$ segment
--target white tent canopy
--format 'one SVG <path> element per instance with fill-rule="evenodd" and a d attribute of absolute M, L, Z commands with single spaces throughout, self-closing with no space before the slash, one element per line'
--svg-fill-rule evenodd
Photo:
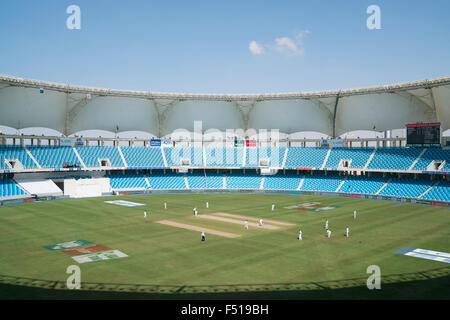
<path fill-rule="evenodd" d="M 279 130 L 280 133 L 289 134 L 308 131 L 320 132 L 328 136 L 339 136 L 350 131 L 363 130 L 383 131 L 402 128 L 408 123 L 425 122 L 441 122 L 442 132 L 450 128 L 450 77 L 393 85 L 361 89 L 300 93 L 222 95 L 198 94 L 159 93 L 105 89 L 82 87 L 30 80 L 0 75 L 0 125 L 18 129 L 33 127 L 43 127 L 56 130 L 67 136 L 85 130 L 103 130 L 111 132 L 124 131 L 143 131 L 159 137 L 167 135 L 178 129 L 194 132 L 196 121 L 201 121 L 201 133 L 217 130 L 223 132 L 240 128 L 245 132 Z"/>

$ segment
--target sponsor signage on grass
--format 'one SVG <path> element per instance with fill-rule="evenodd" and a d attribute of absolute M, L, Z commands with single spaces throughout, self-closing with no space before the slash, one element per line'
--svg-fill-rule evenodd
<path fill-rule="evenodd" d="M 56 244 L 44 246 L 44 248 L 46 248 L 50 250 L 58 250 L 72 248 L 88 245 L 92 244 L 94 243 L 89 241 L 83 240 L 77 240 L 73 241 L 70 241 Z"/>
<path fill-rule="evenodd" d="M 93 245 L 89 245 L 89 246 L 66 249 L 62 250 L 62 252 L 71 256 L 74 256 L 86 254 L 98 252 L 112 250 L 112 248 L 99 244 L 95 244 Z"/>
<path fill-rule="evenodd" d="M 105 203 L 106 203 L 123 206 L 130 207 L 146 206 L 146 204 L 137 203 L 128 201 L 120 200 L 115 200 L 113 201 L 105 201 Z"/>
<path fill-rule="evenodd" d="M 310 203 L 306 203 L 292 206 L 284 207 L 287 209 L 308 210 L 307 211 L 317 212 L 330 210 L 338 208 L 341 208 L 338 206 L 332 206 L 322 205 L 321 203 L 317 202 L 314 202 Z"/>
<path fill-rule="evenodd" d="M 83 255 L 73 256 L 72 259 L 81 264 L 82 263 L 92 262 L 99 261 L 129 257 L 126 254 L 118 250 L 107 250 L 109 251 L 97 252 Z"/>
<path fill-rule="evenodd" d="M 406 247 L 394 252 L 395 253 L 413 257 L 419 258 L 436 261 L 447 263 L 450 263 L 450 253 L 441 252 L 437 251 L 423 249 L 417 248 L 410 248 Z"/>

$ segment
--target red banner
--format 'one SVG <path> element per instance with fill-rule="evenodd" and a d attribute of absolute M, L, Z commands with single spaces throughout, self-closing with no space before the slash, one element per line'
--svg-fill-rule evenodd
<path fill-rule="evenodd" d="M 256 147 L 256 140 L 246 140 L 246 146 L 249 147 Z"/>
<path fill-rule="evenodd" d="M 406 124 L 406 127 L 426 127 L 435 126 L 439 126 L 442 124 L 440 123 L 418 123 L 414 124 Z"/>
<path fill-rule="evenodd" d="M 446 207 L 450 205 L 447 203 L 442 202 L 438 202 L 432 201 L 431 204 L 435 206 L 439 206 Z"/>

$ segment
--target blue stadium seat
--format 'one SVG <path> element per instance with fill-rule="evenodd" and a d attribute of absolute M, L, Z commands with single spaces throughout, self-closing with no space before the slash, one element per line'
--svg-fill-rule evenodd
<path fill-rule="evenodd" d="M 5 162 L 5 160 L 19 160 L 22 164 L 25 169 L 32 169 L 37 168 L 37 166 L 22 146 L 12 145 L 0 145 L 0 169 L 9 169 L 9 166 Z"/>
<path fill-rule="evenodd" d="M 264 159 L 269 160 L 269 166 L 274 167 L 281 167 L 282 165 L 286 148 L 284 147 L 247 147 L 246 150 L 246 167 L 260 167 L 260 160 Z"/>
<path fill-rule="evenodd" d="M 335 191 L 344 178 L 344 176 L 340 176 L 332 174 L 326 175 L 315 175 L 305 174 L 305 178 L 300 190 L 307 191 L 320 191 L 335 192 Z"/>
<path fill-rule="evenodd" d="M 422 151 L 422 148 L 396 148 L 392 147 L 390 148 L 378 148 L 368 167 L 370 169 L 393 170 L 407 170 L 413 163 L 417 158 Z"/>
<path fill-rule="evenodd" d="M 254 173 L 245 173 L 247 174 L 239 173 L 230 173 L 226 174 L 226 185 L 227 189 L 260 189 L 261 182 L 262 180 L 262 176 Z"/>
<path fill-rule="evenodd" d="M 374 150 L 374 148 L 332 148 L 328 159 L 325 167 L 330 168 L 337 168 L 341 160 L 351 160 L 349 168 L 363 168 L 367 162 Z"/>
<path fill-rule="evenodd" d="M 76 149 L 84 163 L 88 167 L 101 167 L 100 159 L 108 159 L 112 167 L 123 167 L 125 166 L 122 160 L 117 147 L 113 146 L 77 146 Z"/>
<path fill-rule="evenodd" d="M 161 147 L 155 147 L 133 146 L 120 146 L 121 150 L 127 163 L 128 167 L 139 168 L 163 168 L 165 167 L 161 149 Z"/>
<path fill-rule="evenodd" d="M 433 200 L 450 202 L 450 181 L 440 181 L 437 185 L 431 188 L 425 195 L 420 198 L 422 199 Z"/>
<path fill-rule="evenodd" d="M 165 154 L 166 160 L 169 166 L 178 166 L 182 165 L 181 160 L 185 159 L 189 159 L 190 166 L 204 166 L 203 159 L 203 147 L 193 147 L 183 146 L 181 147 L 167 147 L 163 148 Z"/>
<path fill-rule="evenodd" d="M 442 170 L 445 171 L 450 171 L 450 149 L 430 148 L 424 152 L 424 153 L 419 160 L 414 166 L 413 169 L 416 170 L 426 170 L 429 165 L 435 160 L 438 161 L 442 161 L 442 160 L 446 161 L 446 162 Z"/>
<path fill-rule="evenodd" d="M 80 162 L 80 161 L 73 150 L 73 148 L 68 146 L 27 146 L 27 148 L 40 165 L 44 168 L 62 168 L 64 163 L 74 164 Z"/>
<path fill-rule="evenodd" d="M 288 151 L 285 168 L 320 168 L 324 161 L 327 153 L 329 149 L 327 148 L 322 148 L 310 147 L 306 148 L 296 147 L 291 147 Z"/>
<path fill-rule="evenodd" d="M 413 198 L 417 198 L 431 186 L 436 181 L 420 179 L 400 178 L 393 178 L 379 194 L 380 195 L 384 195 L 402 197 Z"/>
<path fill-rule="evenodd" d="M 388 180 L 388 178 L 379 177 L 359 176 L 347 176 L 347 178 L 343 184 L 338 191 L 339 192 L 347 193 L 368 194 L 375 194 Z"/>
<path fill-rule="evenodd" d="M 264 189 L 269 190 L 296 190 L 298 187 L 300 182 L 304 175 L 298 174 L 288 174 L 278 173 L 274 175 L 266 175 L 264 179 Z"/>
<path fill-rule="evenodd" d="M 0 178 L 0 198 L 4 197 L 8 197 L 21 196 L 28 194 L 23 190 L 10 179 L 3 177 L 4 178 Z"/>
<path fill-rule="evenodd" d="M 205 148 L 206 158 L 206 163 L 208 167 L 242 167 L 244 158 L 244 147 L 212 147 L 208 146 Z"/>
<path fill-rule="evenodd" d="M 147 176 L 150 183 L 152 189 L 169 190 L 186 189 L 186 186 L 183 174 L 169 173 L 163 174 L 165 173 L 156 173 L 152 174 L 148 174 Z"/>
<path fill-rule="evenodd" d="M 196 172 L 192 173 L 186 174 L 188 182 L 188 184 L 190 189 L 206 189 L 206 178 L 204 173 L 202 172 Z"/>
<path fill-rule="evenodd" d="M 110 184 L 113 189 L 129 189 L 127 190 L 134 189 L 149 189 L 148 185 L 145 180 L 144 174 L 122 174 L 118 173 L 114 174 L 106 175 L 106 177 L 110 179 Z"/>
<path fill-rule="evenodd" d="M 223 174 L 211 173 L 207 173 L 206 176 L 207 189 L 223 189 Z"/>

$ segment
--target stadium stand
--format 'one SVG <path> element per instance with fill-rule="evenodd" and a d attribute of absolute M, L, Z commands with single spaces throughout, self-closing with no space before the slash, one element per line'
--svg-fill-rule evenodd
<path fill-rule="evenodd" d="M 4 177 L 0 179 L 0 198 L 2 197 L 6 197 L 21 196 L 26 195 L 26 192 L 16 185 L 15 182 L 8 178 Z"/>
<path fill-rule="evenodd" d="M 87 167 L 100 167 L 101 165 L 100 160 L 108 159 L 112 167 L 123 167 L 125 166 L 118 151 L 117 147 L 109 146 L 77 146 L 76 149 L 82 160 Z"/>
<path fill-rule="evenodd" d="M 242 167 L 244 158 L 244 148 L 240 147 L 214 147 L 208 146 L 205 148 L 206 158 L 206 165 L 209 167 Z"/>
<path fill-rule="evenodd" d="M 186 185 L 184 175 L 180 174 L 172 173 L 156 173 L 152 174 L 148 174 L 147 177 L 149 181 L 151 188 L 156 190 L 160 189 L 161 190 L 169 190 L 186 189 Z"/>
<path fill-rule="evenodd" d="M 206 176 L 207 189 L 223 189 L 224 174 L 211 173 L 207 173 Z"/>
<path fill-rule="evenodd" d="M 428 166 L 433 162 L 431 161 L 445 161 L 445 164 L 442 170 L 445 171 L 450 171 L 450 149 L 428 148 L 420 158 L 413 168 L 415 170 L 427 170 Z"/>
<path fill-rule="evenodd" d="M 37 168 L 37 166 L 32 159 L 27 153 L 25 149 L 21 146 L 9 145 L 0 145 L 0 169 L 10 169 L 10 166 L 5 162 L 10 161 L 20 161 L 20 162 L 24 169 L 30 169 Z"/>
<path fill-rule="evenodd" d="M 321 168 L 326 158 L 327 162 L 323 169 L 340 170 L 340 161 L 349 160 L 348 169 L 407 172 L 410 168 L 420 171 L 431 170 L 430 164 L 434 161 L 445 162 L 441 167 L 441 171 L 449 170 L 450 162 L 450 150 L 437 148 L 368 148 L 344 148 L 294 147 L 290 148 L 258 147 L 184 147 L 146 147 L 124 146 L 119 148 L 112 146 L 78 146 L 74 148 L 65 146 L 29 146 L 25 148 L 21 146 L 0 145 L 0 170 L 11 170 L 8 161 L 16 161 L 14 171 L 38 169 L 39 165 L 44 169 L 54 170 L 63 167 L 64 163 L 77 163 L 81 160 L 89 168 L 98 168 L 104 166 L 99 160 L 109 160 L 111 167 L 125 167 L 120 150 L 130 170 L 126 173 L 108 173 L 105 177 L 109 178 L 113 190 L 165 190 L 202 189 L 224 189 L 225 181 L 225 189 L 278 190 L 297 190 L 302 180 L 300 191 L 316 191 L 365 194 L 442 201 L 450 201 L 449 182 L 442 181 L 435 185 L 436 179 L 425 179 L 423 175 L 416 179 L 389 176 L 383 177 L 364 175 L 340 175 L 330 170 L 328 174 L 293 172 L 288 168 Z M 182 159 L 189 159 L 189 167 L 204 167 L 205 158 L 207 169 L 183 174 L 174 172 L 166 173 L 159 172 L 146 175 L 133 172 L 132 169 L 159 168 L 165 167 L 163 154 L 169 166 L 180 166 Z M 224 168 L 261 167 L 263 159 L 268 159 L 270 167 L 281 167 L 287 149 L 285 172 L 263 175 L 254 171 L 226 173 L 218 172 L 210 168 Z M 0 197 L 20 196 L 29 194 L 12 181 L 3 177 L 2 184 L 6 191 Z M 69 178 L 64 176 L 51 178 L 47 175 L 42 179 L 63 180 Z M 88 179 L 93 178 L 89 175 L 74 179 Z"/>
<path fill-rule="evenodd" d="M 348 167 L 351 168 L 363 168 L 366 164 L 374 150 L 374 148 L 342 148 L 332 148 L 328 159 L 325 167 L 330 168 L 337 168 L 339 165 L 341 160 L 351 160 L 351 161 Z"/>
<path fill-rule="evenodd" d="M 163 157 L 162 152 L 160 147 L 152 147 L 130 146 L 122 146 L 121 149 L 123 155 L 128 166 L 134 168 L 149 168 L 147 167 L 156 168 L 164 168 L 165 166 Z"/>
<path fill-rule="evenodd" d="M 105 177 L 110 179 L 110 184 L 113 189 L 125 189 L 130 190 L 135 189 L 149 189 L 145 179 L 144 175 L 140 174 L 132 174 L 114 174 L 106 175 Z"/>
<path fill-rule="evenodd" d="M 442 180 L 438 184 L 434 186 L 426 193 L 420 198 L 422 199 L 433 200 L 450 202 L 450 181 L 446 181 Z"/>
<path fill-rule="evenodd" d="M 279 173 L 275 175 L 267 175 L 265 176 L 263 188 L 267 190 L 296 190 L 298 187 L 303 177 L 303 174 L 285 174 Z"/>
<path fill-rule="evenodd" d="M 62 168 L 64 163 L 74 164 L 80 162 L 74 151 L 72 147 L 66 146 L 27 146 L 27 148 L 40 165 L 44 168 Z"/>
<path fill-rule="evenodd" d="M 345 181 L 337 192 L 353 193 L 362 194 L 375 194 L 388 180 L 388 178 L 377 177 L 361 176 L 346 176 Z"/>
<path fill-rule="evenodd" d="M 368 167 L 369 169 L 386 170 L 407 170 L 411 166 L 421 153 L 423 149 L 419 148 L 395 148 L 380 148 L 376 150 L 375 154 L 370 163 Z"/>
<path fill-rule="evenodd" d="M 313 147 L 309 148 L 291 147 L 288 151 L 285 168 L 320 168 L 324 161 L 329 149 L 327 148 L 319 148 Z"/>
<path fill-rule="evenodd" d="M 254 173 L 246 173 L 248 174 L 240 173 L 228 173 L 226 176 L 226 185 L 228 189 L 259 189 L 261 184 L 262 176 Z"/>
<path fill-rule="evenodd" d="M 163 148 L 165 155 L 166 160 L 169 166 L 177 166 L 184 165 L 180 162 L 185 159 L 189 160 L 189 166 L 204 166 L 203 159 L 203 147 L 190 147 L 184 146 L 182 147 L 167 147 Z"/>
<path fill-rule="evenodd" d="M 309 191 L 321 191 L 334 192 L 338 187 L 343 180 L 345 176 L 339 176 L 334 174 L 324 175 L 314 175 L 306 174 L 304 181 L 300 190 Z"/>
<path fill-rule="evenodd" d="M 281 167 L 282 165 L 285 152 L 286 148 L 284 147 L 260 147 L 258 148 L 254 147 L 246 148 L 246 167 L 260 167 L 260 160 L 264 159 L 269 160 L 269 165 L 272 167 Z"/>
<path fill-rule="evenodd" d="M 202 172 L 194 172 L 196 173 L 192 173 L 186 174 L 186 175 L 188 182 L 189 188 L 192 189 L 206 189 L 206 177 L 204 173 Z"/>
<path fill-rule="evenodd" d="M 394 178 L 380 191 L 379 195 L 384 195 L 400 197 L 413 198 L 417 198 L 431 186 L 436 182 L 432 180 L 417 179 L 399 178 Z"/>

